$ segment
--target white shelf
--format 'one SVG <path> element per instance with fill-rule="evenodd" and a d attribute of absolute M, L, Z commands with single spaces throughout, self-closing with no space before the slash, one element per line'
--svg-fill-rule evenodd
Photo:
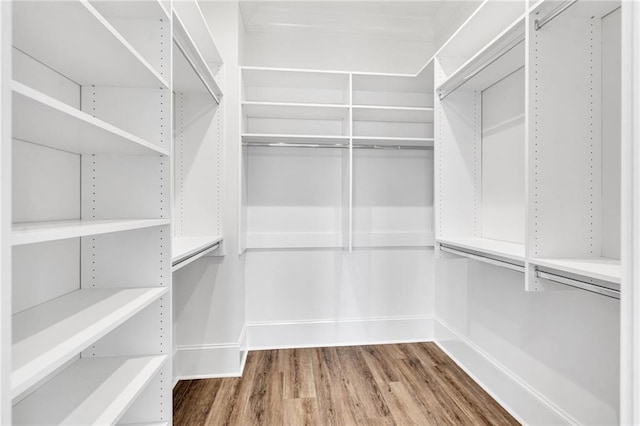
<path fill-rule="evenodd" d="M 223 93 L 213 73 L 194 40 L 183 24 L 178 16 L 174 16 L 173 29 L 174 44 L 177 48 L 174 53 L 174 91 L 185 92 L 206 92 L 210 94 L 216 103 L 220 103 Z"/>
<path fill-rule="evenodd" d="M 434 147 L 434 138 L 414 138 L 392 137 L 365 137 L 355 136 L 352 138 L 354 144 L 375 145 L 396 145 L 428 147 Z"/>
<path fill-rule="evenodd" d="M 16 2 L 13 7 L 13 43 L 17 48 L 77 83 L 84 85 L 94 84 L 98 86 L 168 88 L 167 82 L 87 1 L 75 1 L 59 2 Z"/>
<path fill-rule="evenodd" d="M 353 121 L 360 121 L 405 122 L 410 123 L 433 123 L 434 119 L 434 109 L 430 107 L 397 107 L 353 105 Z"/>
<path fill-rule="evenodd" d="M 327 104 L 286 103 L 264 102 L 242 102 L 243 115 L 252 118 L 267 118 L 288 119 L 333 120 L 349 120 L 349 107 L 345 105 Z"/>
<path fill-rule="evenodd" d="M 620 284 L 621 272 L 619 259 L 603 258 L 559 258 L 555 259 L 549 258 L 538 258 L 530 260 L 532 264 L 589 278 Z"/>
<path fill-rule="evenodd" d="M 436 90 L 441 94 L 447 94 L 457 89 L 481 91 L 489 87 L 524 66 L 525 60 L 525 45 L 524 41 L 525 23 L 524 16 L 522 16 L 455 71 Z"/>
<path fill-rule="evenodd" d="M 172 259 L 173 271 L 177 270 L 189 263 L 203 256 L 222 241 L 222 236 L 204 236 L 200 237 L 174 237 L 172 241 Z"/>
<path fill-rule="evenodd" d="M 136 219 L 132 220 L 79 220 L 23 223 L 13 224 L 12 245 L 19 245 L 35 243 L 109 233 L 148 228 L 170 224 L 170 221 L 166 219 Z"/>
<path fill-rule="evenodd" d="M 222 64 L 223 60 L 219 52 L 212 34 L 204 16 L 196 0 L 180 1 L 172 2 L 173 10 L 184 27 L 189 29 L 188 32 L 190 37 L 198 48 L 201 56 L 207 65 Z"/>
<path fill-rule="evenodd" d="M 67 105 L 13 80 L 12 84 L 13 128 L 13 138 L 79 154 L 113 154 L 136 155 L 169 155 L 168 151 L 151 143 Z"/>
<path fill-rule="evenodd" d="M 104 16 L 109 19 L 130 19 L 153 20 L 169 20 L 169 15 L 162 4 L 161 0 L 131 0 L 126 2 L 110 1 L 99 1 L 90 3 Z"/>
<path fill-rule="evenodd" d="M 117 358 L 105 357 L 80 359 L 13 407 L 13 420 L 15 424 L 36 425 L 52 425 L 65 424 L 69 425 L 114 424 L 119 420 L 169 358 L 165 355 L 157 356 L 126 358 Z"/>
<path fill-rule="evenodd" d="M 308 144 L 320 144 L 324 145 L 341 144 L 349 144 L 349 136 L 327 136 L 305 135 L 273 134 L 241 134 L 242 142 L 253 143 L 285 143 Z"/>
<path fill-rule="evenodd" d="M 484 254 L 502 259 L 505 259 L 522 263 L 525 259 L 525 248 L 524 244 L 515 243 L 497 240 L 482 238 L 452 239 L 448 239 L 438 238 L 437 242 L 451 247 L 471 251 L 475 253 Z"/>
<path fill-rule="evenodd" d="M 13 320 L 13 335 L 11 387 L 12 397 L 16 397 L 57 369 L 91 344 L 99 339 L 168 292 L 168 288 L 134 288 L 132 289 L 83 289 L 75 291 L 14 315 Z"/>

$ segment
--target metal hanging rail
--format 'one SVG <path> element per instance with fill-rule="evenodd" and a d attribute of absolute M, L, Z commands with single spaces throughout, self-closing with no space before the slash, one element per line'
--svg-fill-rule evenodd
<path fill-rule="evenodd" d="M 209 246 L 203 248 L 193 253 L 188 256 L 183 258 L 178 261 L 172 263 L 172 272 L 206 255 L 211 253 L 216 250 L 220 248 L 220 242 L 217 242 Z"/>
<path fill-rule="evenodd" d="M 536 31 L 540 30 L 544 26 L 577 2 L 579 0 L 568 0 L 546 15 L 543 18 L 534 20 L 534 28 Z"/>
<path fill-rule="evenodd" d="M 524 265 L 520 265 L 515 263 L 512 263 L 506 260 L 501 260 L 491 257 L 484 256 L 482 255 L 448 246 L 441 244 L 440 246 L 440 250 L 449 253 L 460 256 L 501 267 L 524 273 L 525 270 Z"/>
<path fill-rule="evenodd" d="M 443 92 L 439 93 L 440 100 L 444 100 L 444 99 L 463 85 L 483 71 L 492 64 L 505 55 L 524 41 L 525 37 L 524 33 L 517 37 L 493 55 L 481 65 L 474 71 L 463 78 L 453 87 Z"/>
<path fill-rule="evenodd" d="M 578 280 L 569 278 L 549 272 L 537 270 L 535 272 L 536 277 L 572 287 L 584 290 L 616 299 L 620 299 L 620 291 Z"/>
<path fill-rule="evenodd" d="M 270 147 L 293 148 L 319 148 L 342 149 L 350 148 L 348 144 L 318 144 L 296 143 L 264 142 L 243 142 L 243 146 L 250 147 Z M 353 144 L 353 149 L 365 149 L 388 150 L 433 150 L 433 147 L 429 146 L 407 145 L 380 145 L 358 144 Z"/>

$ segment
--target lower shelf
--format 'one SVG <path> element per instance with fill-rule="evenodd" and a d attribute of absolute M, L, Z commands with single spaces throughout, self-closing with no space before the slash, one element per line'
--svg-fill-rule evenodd
<path fill-rule="evenodd" d="M 480 254 L 485 254 L 494 257 L 514 261 L 519 263 L 523 263 L 525 259 L 525 248 L 524 244 L 514 243 L 505 241 L 482 238 L 452 239 L 439 238 L 437 240 L 440 244 L 456 248 L 468 250 Z"/>
<path fill-rule="evenodd" d="M 66 424 L 70 425 L 115 424 L 165 363 L 168 355 L 130 358 L 86 358 L 80 359 L 13 407 L 13 420 L 15 425 L 53 425 Z"/>
<path fill-rule="evenodd" d="M 12 351 L 13 367 L 11 375 L 11 389 L 13 398 L 17 397 L 70 360 L 78 353 L 117 327 L 168 292 L 168 288 L 128 288 L 126 289 L 81 289 L 14 315 L 13 320 L 13 344 Z"/>
<path fill-rule="evenodd" d="M 280 233 L 247 233 L 247 249 L 276 249 L 299 248 L 344 248 L 344 243 L 342 233 L 336 232 L 303 232 L 299 233 L 291 232 L 284 232 Z"/>
<path fill-rule="evenodd" d="M 222 236 L 199 236 L 197 237 L 174 237 L 172 241 L 172 270 L 175 271 L 197 259 L 216 249 L 222 241 Z"/>
<path fill-rule="evenodd" d="M 532 259 L 531 262 L 534 265 L 588 278 L 619 284 L 621 276 L 620 263 L 619 259 L 601 258 L 548 258 Z"/>

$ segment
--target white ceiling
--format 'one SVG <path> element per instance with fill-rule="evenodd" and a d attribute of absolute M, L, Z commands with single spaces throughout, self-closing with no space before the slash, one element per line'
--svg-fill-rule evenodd
<path fill-rule="evenodd" d="M 241 1 L 240 5 L 246 31 L 250 33 L 278 32 L 282 33 L 375 38 L 429 41 L 437 41 L 442 38 L 443 33 L 449 33 L 451 25 L 459 20 L 461 15 L 467 16 L 480 2 L 472 0 L 461 1 L 455 0 L 424 0 L 422 1 Z"/>

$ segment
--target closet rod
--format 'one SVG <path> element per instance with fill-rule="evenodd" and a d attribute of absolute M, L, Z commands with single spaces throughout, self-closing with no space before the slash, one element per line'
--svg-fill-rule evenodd
<path fill-rule="evenodd" d="M 574 279 L 569 278 L 547 272 L 536 270 L 535 273 L 536 277 L 559 283 L 565 285 L 584 290 L 605 296 L 617 299 L 620 299 L 620 291 Z"/>
<path fill-rule="evenodd" d="M 546 15 L 543 18 L 534 20 L 534 29 L 537 31 L 543 27 L 578 1 L 579 0 L 568 0 Z"/>
<path fill-rule="evenodd" d="M 174 42 L 182 54 L 189 65 L 193 70 L 198 78 L 202 83 L 206 89 L 208 93 L 212 96 L 217 105 L 220 105 L 220 100 L 213 90 L 209 86 L 201 76 L 196 66 L 178 39 L 174 38 Z"/>
<path fill-rule="evenodd" d="M 462 79 L 452 88 L 444 92 L 439 94 L 440 100 L 443 100 L 448 96 L 455 91 L 460 87 L 483 71 L 492 64 L 505 55 L 522 42 L 524 41 L 525 37 L 524 33 L 513 40 L 503 48 L 496 53 L 486 61 L 479 67 L 473 72 Z"/>
<path fill-rule="evenodd" d="M 488 257 L 457 249 L 452 247 L 446 246 L 441 244 L 440 249 L 442 251 L 474 260 L 502 267 L 516 271 L 524 273 L 524 266 L 509 262 Z"/>
<path fill-rule="evenodd" d="M 326 148 L 337 149 L 335 148 L 345 149 L 349 148 L 349 144 L 316 144 L 294 143 L 283 143 L 261 142 L 244 142 L 242 146 L 253 147 L 283 147 L 306 148 Z M 368 149 L 391 150 L 433 150 L 433 147 L 429 146 L 401 145 L 379 145 L 357 144 L 353 144 L 353 149 Z"/>

